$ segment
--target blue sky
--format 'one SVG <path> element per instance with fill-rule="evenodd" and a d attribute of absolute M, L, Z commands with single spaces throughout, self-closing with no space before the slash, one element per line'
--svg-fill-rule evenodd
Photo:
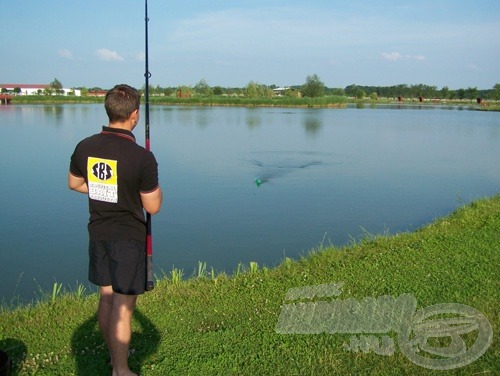
<path fill-rule="evenodd" d="M 194 85 L 203 78 L 210 86 L 244 87 L 251 81 L 269 85 L 301 85 L 308 75 L 317 74 L 327 87 L 344 87 L 351 84 L 381 86 L 404 84 L 424 84 L 453 89 L 472 87 L 488 90 L 500 81 L 500 0 L 415 0 L 409 1 L 355 0 L 275 0 L 149 0 L 149 69 L 152 75 L 149 84 L 163 86 Z M 48 84 L 56 77 L 65 87 L 94 86 L 109 88 L 122 81 L 141 88 L 144 83 L 144 0 L 3 0 L 0 12 L 0 83 Z"/>

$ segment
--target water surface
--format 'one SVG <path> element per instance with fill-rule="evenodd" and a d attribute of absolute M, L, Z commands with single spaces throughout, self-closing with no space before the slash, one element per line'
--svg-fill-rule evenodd
<path fill-rule="evenodd" d="M 200 260 L 217 271 L 233 272 L 240 262 L 247 264 L 251 261 L 271 267 L 280 263 L 284 257 L 299 257 L 321 244 L 342 245 L 367 233 L 377 234 L 414 230 L 474 199 L 499 193 L 500 182 L 500 115 L 493 113 L 428 107 L 321 109 L 182 107 L 152 107 L 151 112 L 151 147 L 160 164 L 160 182 L 165 193 L 163 210 L 152 219 L 155 274 L 169 273 L 173 267 L 183 269 L 186 276 L 192 275 Z M 98 131 L 107 121 L 102 104 L 88 105 L 38 105 L 0 106 L 0 151 L 2 160 L 0 201 L 3 215 L 0 221 L 0 298 L 7 302 L 19 295 L 23 302 L 39 296 L 39 290 L 51 291 L 54 281 L 74 288 L 77 282 L 87 283 L 87 201 L 86 196 L 67 190 L 66 181 L 70 155 L 79 140 Z M 138 126 L 134 132 L 140 144 L 144 144 L 144 126 Z"/>

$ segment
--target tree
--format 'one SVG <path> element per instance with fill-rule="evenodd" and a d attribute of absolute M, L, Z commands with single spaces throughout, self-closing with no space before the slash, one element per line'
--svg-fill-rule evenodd
<path fill-rule="evenodd" d="M 162 88 L 161 89 L 160 85 L 158 85 L 155 87 L 150 86 L 150 93 L 153 95 L 157 96 L 161 96 L 163 95 Z"/>
<path fill-rule="evenodd" d="M 50 83 L 50 86 L 56 94 L 60 94 L 64 93 L 63 88 L 63 86 L 61 82 L 56 78 Z"/>
<path fill-rule="evenodd" d="M 149 94 L 151 95 L 155 95 L 156 93 L 156 89 L 151 85 L 148 86 Z M 146 85 L 144 84 L 139 91 L 140 91 L 141 94 L 144 94 L 146 90 Z"/>
<path fill-rule="evenodd" d="M 191 87 L 187 86 L 180 86 L 177 88 L 177 92 L 176 96 L 179 98 L 189 98 L 192 96 L 193 92 Z"/>
<path fill-rule="evenodd" d="M 208 96 L 212 94 L 212 90 L 205 80 L 203 79 L 201 79 L 194 87 L 195 93 L 203 95 Z"/>
<path fill-rule="evenodd" d="M 294 88 L 288 88 L 290 89 L 286 89 L 283 94 L 284 97 L 293 98 L 299 98 L 301 94 L 299 90 L 297 90 Z"/>
<path fill-rule="evenodd" d="M 273 96 L 274 96 L 274 92 L 270 89 L 265 86 L 266 85 L 259 84 L 253 81 L 250 81 L 247 85 L 244 92 L 246 97 L 252 98 L 265 97 L 269 98 Z"/>
<path fill-rule="evenodd" d="M 495 84 L 492 90 L 492 98 L 496 100 L 500 100 L 500 83 L 496 83 L 498 84 Z"/>
<path fill-rule="evenodd" d="M 440 98 L 443 99 L 448 99 L 450 94 L 450 91 L 448 87 L 446 86 L 444 86 L 440 91 Z"/>
<path fill-rule="evenodd" d="M 312 74 L 314 75 L 308 75 L 306 78 L 306 83 L 303 85 L 302 90 L 303 95 L 309 97 L 313 98 L 316 97 L 320 97 L 324 95 L 325 88 L 324 84 L 316 74 Z"/>
<path fill-rule="evenodd" d="M 358 89 L 356 93 L 356 98 L 359 99 L 364 99 L 366 95 L 365 91 L 361 89 Z"/>
<path fill-rule="evenodd" d="M 461 88 L 461 89 L 456 90 L 456 94 L 457 98 L 461 100 L 465 98 L 465 90 Z"/>
<path fill-rule="evenodd" d="M 340 96 L 345 96 L 346 94 L 344 89 L 342 88 L 333 88 L 332 90 L 331 88 L 327 94 L 331 95 Z"/>
<path fill-rule="evenodd" d="M 246 96 L 250 98 L 257 98 L 259 94 L 258 84 L 253 81 L 250 81 L 247 85 L 245 89 L 245 96 Z"/>
<path fill-rule="evenodd" d="M 358 86 L 354 84 L 348 86 L 346 86 L 344 90 L 345 95 L 349 96 L 354 97 Z"/>
<path fill-rule="evenodd" d="M 213 94 L 216 95 L 222 95 L 223 93 L 223 88 L 221 86 L 217 86 L 213 88 Z"/>
<path fill-rule="evenodd" d="M 477 87 L 469 87 L 466 89 L 467 97 L 467 98 L 472 100 L 476 98 L 477 98 L 477 91 L 478 93 Z"/>

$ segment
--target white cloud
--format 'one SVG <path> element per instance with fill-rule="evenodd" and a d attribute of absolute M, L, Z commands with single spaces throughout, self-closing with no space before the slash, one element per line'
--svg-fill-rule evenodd
<path fill-rule="evenodd" d="M 117 52 L 102 48 L 96 51 L 96 55 L 98 56 L 100 60 L 107 61 L 124 61 L 124 58 L 120 56 Z"/>
<path fill-rule="evenodd" d="M 401 59 L 404 57 L 398 52 L 394 52 L 388 53 L 384 52 L 380 55 L 385 59 L 391 61 L 396 61 Z"/>
<path fill-rule="evenodd" d="M 61 49 L 57 52 L 60 57 L 68 59 L 73 59 L 73 55 L 72 52 L 66 49 Z"/>
<path fill-rule="evenodd" d="M 426 57 L 422 55 L 402 55 L 401 53 L 397 52 L 392 52 L 390 53 L 384 52 L 380 55 L 386 60 L 393 61 L 402 60 L 406 60 L 425 61 Z"/>
<path fill-rule="evenodd" d="M 136 60 L 144 62 L 145 60 L 145 54 L 144 52 L 140 52 L 136 54 Z"/>

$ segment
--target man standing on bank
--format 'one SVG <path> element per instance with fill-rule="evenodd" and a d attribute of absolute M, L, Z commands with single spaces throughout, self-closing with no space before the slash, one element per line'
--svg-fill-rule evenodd
<path fill-rule="evenodd" d="M 128 367 L 128 356 L 131 333 L 131 322 L 137 296 L 145 292 L 146 278 L 146 223 L 144 210 L 151 214 L 159 213 L 162 202 L 162 193 L 158 180 L 158 167 L 155 157 L 151 152 L 136 144 L 135 138 L 132 132 L 139 120 L 140 94 L 132 87 L 123 84 L 116 86 L 106 94 L 104 106 L 109 119 L 109 126 L 103 126 L 102 132 L 82 140 L 76 147 L 71 159 L 68 181 L 69 188 L 88 195 L 90 217 L 88 226 L 89 236 L 89 281 L 99 286 L 98 324 L 110 353 L 113 376 L 134 375 Z"/>

